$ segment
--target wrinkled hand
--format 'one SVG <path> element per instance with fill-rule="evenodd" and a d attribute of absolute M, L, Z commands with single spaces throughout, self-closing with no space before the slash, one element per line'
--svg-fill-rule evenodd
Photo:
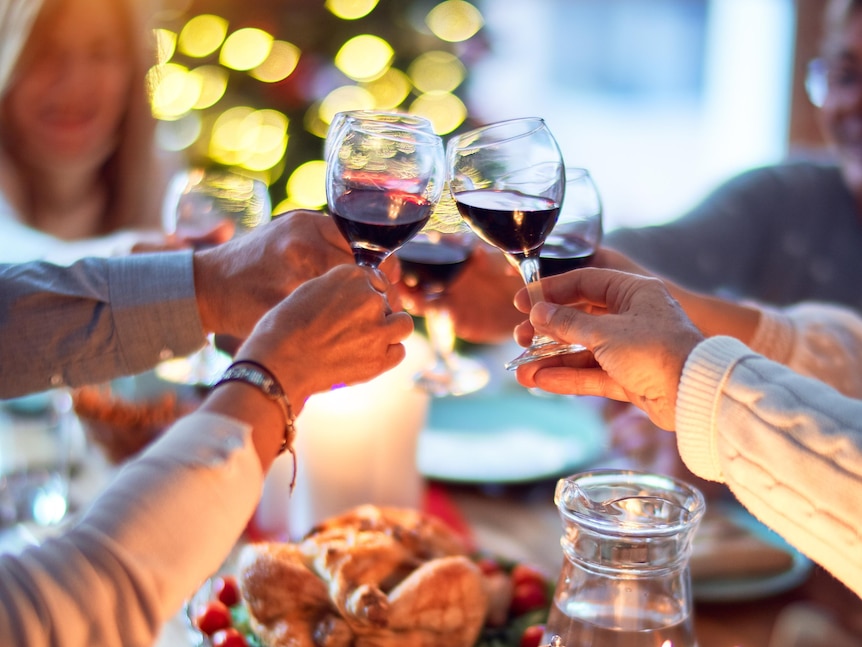
<path fill-rule="evenodd" d="M 320 277 L 307 281 L 261 319 L 250 336 L 237 352 L 236 359 L 252 359 L 265 365 L 275 374 L 287 392 L 297 414 L 306 399 L 313 394 L 331 389 L 335 385 L 364 382 L 396 366 L 404 357 L 406 352 L 402 343 L 413 331 L 412 318 L 405 312 L 392 312 L 386 296 L 389 285 L 384 275 L 377 271 L 350 264 L 336 267 Z"/>
<path fill-rule="evenodd" d="M 611 270 L 587 268 L 542 280 L 546 300 L 531 309 L 525 288 L 516 295 L 515 305 L 523 312 L 530 312 L 530 321 L 517 326 L 516 337 L 521 345 L 528 345 L 534 330 L 564 342 L 583 344 L 590 352 L 560 356 L 523 365 L 517 369 L 517 379 L 523 386 L 540 388 L 554 393 L 596 395 L 631 402 L 646 412 L 655 424 L 665 429 L 674 430 L 676 398 L 682 370 L 689 353 L 704 338 L 659 280 Z"/>
<path fill-rule="evenodd" d="M 215 247 L 195 252 L 195 283 L 198 305 L 204 330 L 244 339 L 263 315 L 306 281 L 322 275 L 339 264 L 355 264 L 350 249 L 330 217 L 319 212 L 298 210 L 284 214 L 240 237 Z M 387 265 L 390 275 L 397 276 L 397 262 Z M 398 303 L 392 288 L 389 299 L 394 306 Z"/>

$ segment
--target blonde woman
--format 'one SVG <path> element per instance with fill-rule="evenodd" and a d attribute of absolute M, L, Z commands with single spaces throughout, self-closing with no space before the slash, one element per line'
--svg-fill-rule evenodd
<path fill-rule="evenodd" d="M 112 255 L 127 252 L 142 244 L 159 246 L 165 242 L 161 229 L 159 207 L 169 171 L 157 151 L 154 139 L 155 122 L 148 103 L 145 75 L 155 60 L 151 32 L 145 26 L 147 1 L 127 0 L 1 0 L 0 5 L 0 145 L 0 262 L 40 259 L 67 261 L 85 255 Z"/>

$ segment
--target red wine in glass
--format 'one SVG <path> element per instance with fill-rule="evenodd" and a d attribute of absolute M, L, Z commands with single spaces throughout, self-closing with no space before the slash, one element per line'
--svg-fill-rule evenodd
<path fill-rule="evenodd" d="M 421 230 L 430 217 L 434 204 L 415 194 L 388 189 L 352 188 L 337 198 L 332 207 L 332 215 L 341 233 L 352 247 L 358 264 L 377 266 L 388 254 L 397 249 Z"/>
<path fill-rule="evenodd" d="M 524 256 L 540 247 L 553 228 L 559 213 L 559 204 L 548 198 L 524 194 L 516 191 L 502 190 L 469 190 L 457 193 L 454 197 L 460 213 L 481 238 L 493 246 L 514 257 Z"/>
<path fill-rule="evenodd" d="M 472 246 L 469 247 L 445 241 L 437 243 L 413 239 L 400 248 L 396 253 L 401 265 L 401 280 L 407 288 L 427 297 L 441 294 L 463 270 L 472 252 Z"/>
<path fill-rule="evenodd" d="M 579 237 L 559 238 L 552 236 L 543 245 L 540 255 L 540 274 L 544 277 L 551 276 L 588 266 L 595 253 L 595 245 Z"/>

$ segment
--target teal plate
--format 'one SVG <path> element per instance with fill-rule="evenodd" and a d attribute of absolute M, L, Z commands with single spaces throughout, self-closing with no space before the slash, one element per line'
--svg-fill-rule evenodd
<path fill-rule="evenodd" d="M 607 441 L 605 424 L 593 399 L 573 397 L 541 397 L 520 389 L 491 395 L 482 393 L 465 396 L 436 399 L 432 401 L 428 422 L 420 435 L 418 447 L 418 464 L 421 473 L 429 479 L 467 483 L 514 483 L 546 479 L 568 474 L 596 460 L 605 453 Z"/>

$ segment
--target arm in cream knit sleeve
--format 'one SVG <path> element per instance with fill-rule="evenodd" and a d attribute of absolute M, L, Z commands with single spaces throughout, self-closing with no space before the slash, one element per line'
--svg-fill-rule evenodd
<path fill-rule="evenodd" d="M 584 269 L 544 280 L 546 301 L 530 309 L 527 292 L 518 292 L 515 304 L 531 318 L 517 329 L 518 340 L 526 345 L 534 330 L 567 342 L 580 341 L 592 352 L 539 361 L 518 368 L 519 383 L 558 393 L 598 395 L 634 403 L 648 413 L 653 423 L 676 432 L 679 451 L 688 468 L 700 478 L 724 482 L 747 508 L 796 547 L 827 569 L 862 597 L 862 437 L 862 401 L 847 397 L 820 381 L 811 379 L 754 352 L 736 339 L 724 336 L 707 337 L 691 322 L 660 280 L 601 269 Z M 564 304 L 592 305 L 592 314 Z M 828 309 L 820 313 L 828 319 Z"/>

